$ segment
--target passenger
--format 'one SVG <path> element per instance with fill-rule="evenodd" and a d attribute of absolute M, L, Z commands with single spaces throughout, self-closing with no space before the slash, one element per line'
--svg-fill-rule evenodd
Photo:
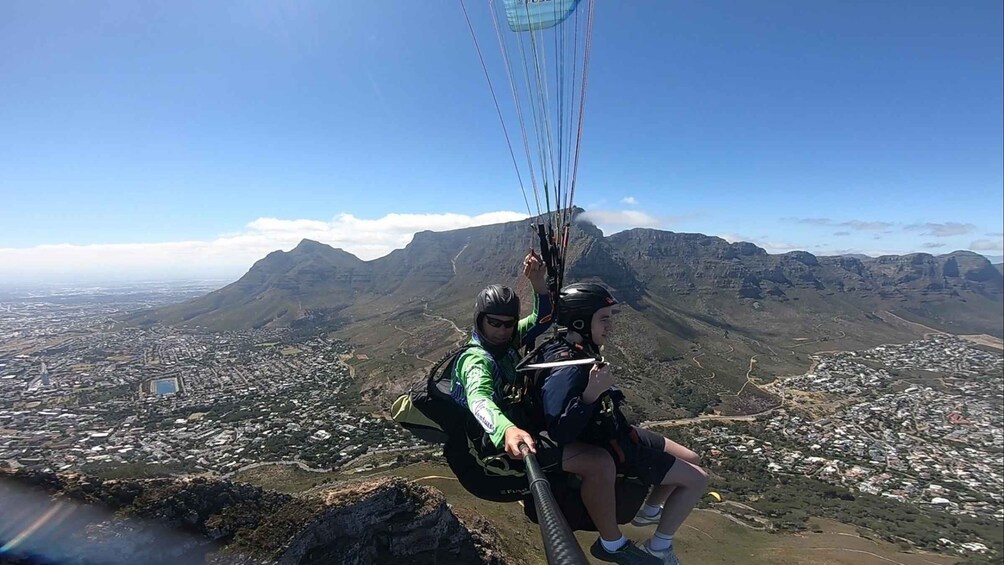
<path fill-rule="evenodd" d="M 698 466 L 699 458 L 694 452 L 660 435 L 630 425 L 620 410 L 625 395 L 614 385 L 614 377 L 607 365 L 598 363 L 546 369 L 541 393 L 547 436 L 563 448 L 562 469 L 582 477 L 581 496 L 600 536 L 591 548 L 592 555 L 600 560 L 619 563 L 652 563 L 679 564 L 672 543 L 673 536 L 702 496 L 707 483 L 707 473 Z M 604 287 L 594 284 L 573 284 L 562 289 L 558 302 L 558 322 L 569 330 L 565 338 L 549 345 L 543 352 L 544 362 L 597 356 L 612 334 L 615 299 Z M 654 536 L 639 547 L 622 535 L 617 523 L 614 485 L 618 473 L 637 478 L 654 487 L 644 505 L 632 522 L 637 525 L 658 524 Z"/>

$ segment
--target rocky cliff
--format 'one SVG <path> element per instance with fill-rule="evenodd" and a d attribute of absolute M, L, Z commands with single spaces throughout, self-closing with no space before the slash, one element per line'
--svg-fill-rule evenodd
<path fill-rule="evenodd" d="M 438 491 L 396 477 L 343 484 L 310 495 L 292 496 L 238 483 L 201 477 L 134 480 L 102 480 L 82 475 L 0 470 L 0 546 L 0 564 L 49 563 L 113 564 L 210 563 L 223 565 L 278 564 L 370 564 L 406 561 L 413 565 L 486 563 L 498 565 L 515 562 L 502 551 L 496 529 L 479 517 L 457 518 Z"/>

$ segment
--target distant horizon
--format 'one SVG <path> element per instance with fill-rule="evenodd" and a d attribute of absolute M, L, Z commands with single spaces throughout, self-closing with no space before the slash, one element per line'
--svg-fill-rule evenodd
<path fill-rule="evenodd" d="M 314 241 L 348 253 L 365 262 L 378 260 L 397 250 L 404 249 L 413 239 L 412 233 L 405 244 L 388 250 L 377 256 L 364 257 L 354 251 L 351 245 L 342 245 L 325 241 L 321 238 L 305 236 L 285 244 L 262 252 L 242 265 L 208 266 L 202 271 L 194 270 L 179 274 L 176 264 L 168 269 L 154 268 L 144 271 L 117 271 L 113 268 L 98 265 L 96 270 L 65 272 L 44 274 L 40 272 L 19 274 L 10 272 L 0 282 L 0 289 L 52 286 L 62 288 L 141 285 L 146 284 L 187 284 L 218 283 L 229 284 L 238 280 L 248 272 L 256 262 L 277 251 L 290 252 L 304 240 Z M 717 237 L 731 243 L 751 243 L 766 251 L 768 255 L 782 255 L 793 252 L 806 252 L 818 257 L 847 256 L 863 256 L 871 258 L 886 256 L 899 256 L 923 253 L 937 257 L 958 252 L 968 252 L 983 256 L 993 265 L 1004 264 L 1004 255 L 992 255 L 966 249 L 958 249 L 943 251 L 910 251 L 902 253 L 886 252 L 867 253 L 854 251 L 828 254 L 799 249 L 772 250 L 756 243 L 744 240 L 731 240 L 725 236 L 651 228 L 627 228 L 608 233 L 600 227 L 606 237 L 632 229 L 654 229 L 668 233 L 695 234 L 707 237 Z M 78 250 L 59 245 L 58 250 L 76 254 Z M 414 233 L 423 231 L 444 232 L 462 228 L 453 228 L 440 230 L 418 230 Z M 372 252 L 372 248 L 364 248 L 363 252 Z"/>

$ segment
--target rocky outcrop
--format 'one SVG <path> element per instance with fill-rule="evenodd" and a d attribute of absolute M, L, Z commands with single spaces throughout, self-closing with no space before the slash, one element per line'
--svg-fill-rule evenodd
<path fill-rule="evenodd" d="M 418 564 L 505 563 L 504 555 L 490 544 L 492 528 L 481 525 L 489 533 L 481 535 L 472 533 L 453 514 L 438 491 L 425 487 L 413 485 L 401 479 L 385 479 L 380 481 L 338 488 L 322 493 L 323 506 L 303 525 L 294 525 L 295 532 L 283 543 L 277 545 L 282 549 L 275 561 L 281 564 L 336 563 L 357 564 L 401 562 L 406 561 Z M 271 536 L 269 528 L 256 530 Z M 253 544 L 271 546 L 275 544 Z"/>
<path fill-rule="evenodd" d="M 0 500 L 4 500 L 4 511 L 0 517 L 0 545 L 10 543 L 13 549 L 0 555 L 0 564 L 55 562 L 92 563 L 160 563 L 205 562 L 223 565 L 344 563 L 360 565 L 403 561 L 414 565 L 483 563 L 499 565 L 512 562 L 501 549 L 496 529 L 479 518 L 458 519 L 447 505 L 441 493 L 396 477 L 339 485 L 312 495 L 292 496 L 229 481 L 201 477 L 102 481 L 85 475 L 0 471 Z"/>

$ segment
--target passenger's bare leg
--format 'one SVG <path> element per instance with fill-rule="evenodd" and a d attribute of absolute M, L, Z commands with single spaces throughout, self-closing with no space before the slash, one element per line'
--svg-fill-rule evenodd
<path fill-rule="evenodd" d="M 571 443 L 564 448 L 562 470 L 581 476 L 581 498 L 601 537 L 609 541 L 620 539 L 621 533 L 616 520 L 616 506 L 615 491 L 616 469 L 611 455 L 605 449 L 581 443 Z"/>
<path fill-rule="evenodd" d="M 681 459 L 677 461 L 667 473 L 662 482 L 662 486 L 674 485 L 672 492 L 665 502 L 661 519 L 656 531 L 666 536 L 672 536 L 679 528 L 703 495 L 707 484 L 707 473 L 698 466 Z"/>
<path fill-rule="evenodd" d="M 646 505 L 653 507 L 663 506 L 665 502 L 675 489 L 677 485 L 658 485 L 653 488 L 645 502 Z M 655 516 L 655 510 L 652 510 L 652 516 Z"/>
<path fill-rule="evenodd" d="M 665 444 L 664 451 L 674 456 L 678 460 L 683 460 L 696 466 L 700 466 L 700 456 L 693 451 L 665 437 Z M 654 507 L 663 506 L 666 501 L 676 488 L 676 484 L 665 484 L 654 487 L 644 504 Z"/>

